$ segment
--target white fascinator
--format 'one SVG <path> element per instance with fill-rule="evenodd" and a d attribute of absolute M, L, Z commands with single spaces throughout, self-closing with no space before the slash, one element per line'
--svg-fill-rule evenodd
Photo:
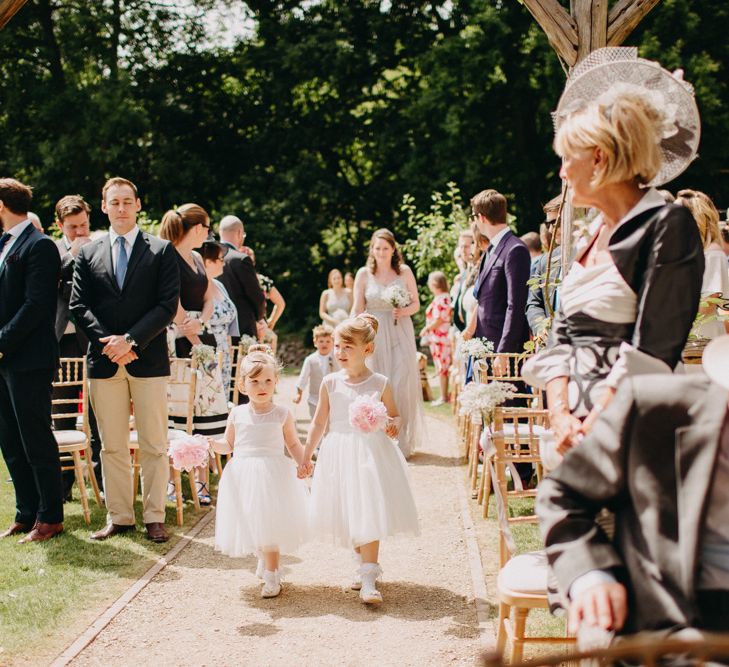
<path fill-rule="evenodd" d="M 672 180 L 685 170 L 696 157 L 700 138 L 700 119 L 692 85 L 683 80 L 682 69 L 672 73 L 664 69 L 659 63 L 638 57 L 636 47 L 606 47 L 592 52 L 574 68 L 569 77 L 553 117 L 556 131 L 570 114 L 583 108 L 592 102 L 597 102 L 607 110 L 617 98 L 627 93 L 638 94 L 649 102 L 663 117 L 660 147 L 663 155 L 663 165 L 650 185 L 659 186 Z"/>

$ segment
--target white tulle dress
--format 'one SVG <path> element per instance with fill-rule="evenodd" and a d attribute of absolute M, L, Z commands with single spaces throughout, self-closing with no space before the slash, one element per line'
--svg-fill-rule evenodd
<path fill-rule="evenodd" d="M 344 547 L 355 547 L 398 534 L 419 534 L 418 516 L 411 488 L 407 465 L 397 445 L 382 431 L 363 433 L 354 429 L 349 422 L 349 407 L 358 396 L 367 395 L 380 399 L 387 382 L 385 376 L 374 373 L 364 381 L 355 384 L 347 383 L 343 370 L 326 376 L 323 383 L 328 393 L 330 407 L 329 430 L 322 443 L 316 464 L 311 491 L 311 528 L 315 537 L 329 539 Z"/>
<path fill-rule="evenodd" d="M 218 492 L 216 517 L 215 548 L 225 554 L 234 557 L 255 553 L 259 550 L 279 550 L 290 554 L 308 538 L 308 492 L 305 482 L 297 478 L 295 462 L 284 454 L 285 448 L 283 425 L 289 413 L 288 407 L 275 406 L 268 412 L 257 415 L 247 403 L 233 408 L 229 418 L 235 429 L 235 440 L 233 456 L 224 469 Z"/>
<path fill-rule="evenodd" d="M 384 293 L 390 285 L 397 283 L 406 288 L 400 277 L 385 285 L 378 283 L 372 274 L 368 272 L 365 293 L 365 310 L 377 318 L 379 326 L 375 341 L 375 353 L 368 358 L 367 364 L 374 372 L 383 374 L 390 380 L 399 414 L 402 419 L 402 426 L 398 440 L 398 446 L 405 457 L 409 457 L 420 444 L 424 430 L 423 423 L 422 390 L 418 365 L 415 333 L 411 317 L 400 317 L 396 325 L 392 314 L 393 308 L 384 298 Z"/>

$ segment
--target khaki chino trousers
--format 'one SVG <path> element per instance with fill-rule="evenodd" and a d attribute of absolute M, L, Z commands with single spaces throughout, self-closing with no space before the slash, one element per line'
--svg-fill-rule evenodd
<path fill-rule="evenodd" d="M 131 403 L 134 405 L 135 424 L 138 435 L 143 501 L 143 523 L 164 523 L 167 484 L 169 477 L 169 459 L 167 453 L 168 436 L 167 377 L 144 378 L 131 376 L 121 365 L 113 377 L 106 379 L 90 379 L 90 399 L 96 416 L 102 444 L 101 456 L 105 498 L 109 523 L 120 525 L 135 525 L 134 506 L 133 471 L 129 447 Z"/>

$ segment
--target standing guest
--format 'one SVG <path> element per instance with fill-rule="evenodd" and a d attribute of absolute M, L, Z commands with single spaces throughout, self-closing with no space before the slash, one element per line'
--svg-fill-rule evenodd
<path fill-rule="evenodd" d="M 448 380 L 452 357 L 451 344 L 449 338 L 450 323 L 452 316 L 452 310 L 447 278 L 443 272 L 436 271 L 430 273 L 427 285 L 434 297 L 426 310 L 426 324 L 420 332 L 420 337 L 427 339 L 432 357 L 438 374 L 441 393 L 439 398 L 431 404 L 434 406 L 438 406 L 449 402 Z"/>
<path fill-rule="evenodd" d="M 455 254 L 463 264 L 454 280 L 453 288 L 451 292 L 453 308 L 453 324 L 458 331 L 463 331 L 466 326 L 466 322 L 467 312 L 463 303 L 463 299 L 466 293 L 466 282 L 469 276 L 473 276 L 474 258 L 474 242 L 473 233 L 469 230 L 464 230 L 459 235 Z"/>
<path fill-rule="evenodd" d="M 543 252 L 543 246 L 540 234 L 532 231 L 523 234 L 520 238 L 528 248 L 531 260 L 531 273 L 533 274 L 535 268 Z"/>
<path fill-rule="evenodd" d="M 44 229 L 41 221 L 39 216 L 33 212 L 28 212 L 28 218 L 35 229 L 44 234 Z"/>
<path fill-rule="evenodd" d="M 206 240 L 202 245 L 199 252 L 203 260 L 207 277 L 213 288 L 214 309 L 206 329 L 215 337 L 216 349 L 222 354 L 222 364 L 221 371 L 223 382 L 223 387 L 229 387 L 231 382 L 232 353 L 231 348 L 231 338 L 240 336 L 237 319 L 237 311 L 224 286 L 218 279 L 222 275 L 226 253 L 230 251 L 228 247 L 214 241 Z"/>
<path fill-rule="evenodd" d="M 551 315 L 546 303 L 551 303 L 552 313 L 557 309 L 557 282 L 561 276 L 561 247 L 559 243 L 559 233 L 555 238 L 549 277 L 550 286 L 546 284 L 548 251 L 542 255 L 533 271 L 532 278 L 537 277 L 540 283 L 531 286 L 527 300 L 526 315 L 532 333 L 536 338 L 546 330 L 551 320 Z M 552 231 L 556 223 L 562 199 L 560 194 L 544 205 L 545 220 L 542 224 L 549 235 L 551 240 Z"/>
<path fill-rule="evenodd" d="M 193 348 L 201 344 L 215 348 L 217 344 L 216 336 L 207 329 L 215 307 L 215 285 L 208 278 L 202 258 L 195 250 L 209 237 L 210 221 L 207 212 L 197 204 L 189 203 L 165 213 L 161 222 L 160 237 L 171 242 L 175 248 L 180 278 L 180 290 L 173 330 L 176 334 L 175 346 L 176 356 L 186 358 L 193 356 Z M 223 384 L 221 369 L 215 364 L 199 364 L 193 421 L 193 433 L 211 437 L 224 434 L 227 418 L 227 385 Z M 196 469 L 196 482 L 198 498 L 201 504 L 210 505 L 211 501 L 208 485 L 208 466 L 202 466 Z M 168 499 L 175 499 L 174 484 L 170 481 L 168 488 Z M 184 417 L 173 416 L 172 422 L 181 425 L 186 421 Z"/>
<path fill-rule="evenodd" d="M 344 285 L 346 289 L 353 291 L 354 287 L 354 276 L 351 271 L 347 271 L 344 275 Z"/>
<path fill-rule="evenodd" d="M 632 93 L 615 94 L 609 102 L 593 102 L 563 118 L 555 139 L 555 149 L 562 158 L 561 176 L 568 182 L 574 207 L 594 207 L 602 213 L 594 223 L 594 234 L 578 252 L 576 260 L 560 286 L 559 304 L 549 347 L 525 363 L 522 373 L 529 383 L 546 391 L 551 423 L 559 451 L 563 452 L 580 441 L 612 398 L 620 381 L 628 374 L 671 371 L 677 365 L 698 308 L 704 261 L 699 232 L 687 208 L 670 204 L 653 188 L 644 188 L 661 173 L 663 158 L 660 144 L 664 115 L 645 97 Z"/>
<path fill-rule="evenodd" d="M 266 312 L 266 299 L 257 277 L 254 265 L 250 257 L 240 251 L 246 236 L 243 223 L 238 217 L 229 214 L 221 220 L 219 228 L 220 241 L 231 249 L 225 256 L 225 265 L 220 281 L 225 287 L 237 310 L 240 334 L 258 338 L 258 328 L 257 323 L 265 318 Z M 238 341 L 233 339 L 233 344 L 237 345 Z"/>
<path fill-rule="evenodd" d="M 466 340 L 474 336 L 484 338 L 492 342 L 496 353 L 521 353 L 529 335 L 525 312 L 530 272 L 530 256 L 527 247 L 507 226 L 507 199 L 495 190 L 489 189 L 478 193 L 471 201 L 474 219 L 479 231 L 490 240 L 489 250 L 482 257 L 475 288 L 478 301 L 477 310 L 463 335 Z M 494 360 L 493 369 L 495 375 L 504 375 L 508 370 L 508 362 L 505 357 L 499 356 Z"/>
<path fill-rule="evenodd" d="M 69 306 L 71 294 L 75 261 L 80 249 L 91 241 L 89 216 L 91 207 L 80 195 L 69 195 L 60 199 L 55 206 L 55 220 L 63 235 L 56 243 L 61 259 L 61 275 L 58 293 L 55 332 L 59 342 L 60 356 L 64 358 L 82 357 L 86 354 L 88 340 L 81 330 L 71 320 Z M 101 443 L 95 416 L 89 405 L 88 421 L 94 471 L 99 487 L 103 488 L 100 459 Z M 54 387 L 53 399 L 70 399 L 78 396 L 78 387 Z M 64 498 L 69 498 L 75 479 L 75 474 L 73 470 L 63 472 Z M 72 430 L 76 428 L 76 420 L 75 416 L 68 419 L 56 420 L 55 427 L 62 430 Z"/>
<path fill-rule="evenodd" d="M 312 420 L 318 403 L 321 383 L 325 376 L 339 369 L 332 353 L 333 341 L 333 328 L 323 323 L 313 329 L 313 340 L 316 351 L 305 358 L 296 387 L 297 394 L 293 401 L 296 405 L 300 402 L 304 389 L 308 388 L 307 406 Z"/>
<path fill-rule="evenodd" d="M 705 300 L 711 298 L 729 300 L 729 272 L 727 272 L 726 257 L 721 244 L 721 235 L 719 225 L 720 216 L 712 200 L 703 192 L 687 189 L 678 192 L 676 202 L 690 211 L 697 225 L 704 250 L 705 265 L 701 290 L 701 299 Z M 717 304 L 704 301 L 698 312 L 708 320 L 700 323 L 694 330 L 699 338 L 712 339 L 727 333 L 724 323 L 717 319 L 718 308 Z"/>
<path fill-rule="evenodd" d="M 54 331 L 57 287 L 60 271 L 60 257 L 52 241 L 34 228 L 28 217 L 32 196 L 31 188 L 14 179 L 3 177 L 0 181 L 0 220 L 3 230 L 0 240 L 0 448 L 15 488 L 16 514 L 13 523 L 0 536 L 9 537 L 26 533 L 20 543 L 47 540 L 63 532 L 63 502 L 58 446 L 51 430 L 51 402 L 52 384 L 58 363 L 58 346 Z"/>
<path fill-rule="evenodd" d="M 87 362 L 90 381 L 90 397 L 96 416 L 102 441 L 102 466 L 108 521 L 106 527 L 90 535 L 93 540 L 103 540 L 118 534 L 133 531 L 135 527 L 132 463 L 129 453 L 129 424 L 132 401 L 139 442 L 139 455 L 143 492 L 143 516 L 148 538 L 156 543 L 169 540 L 164 524 L 166 491 L 169 469 L 167 450 L 167 381 L 170 370 L 165 330 L 177 312 L 180 284 L 178 264 L 173 245 L 144 232 L 135 224 L 141 205 L 136 186 L 127 179 L 116 177 L 108 180 L 103 187 L 101 208 L 111 221 L 109 233 L 80 249 L 76 260 L 70 308 L 77 324 L 89 339 Z"/>
<path fill-rule="evenodd" d="M 320 299 L 319 312 L 322 322 L 333 327 L 337 326 L 342 321 L 348 318 L 353 304 L 352 292 L 344 286 L 344 280 L 341 272 L 337 269 L 333 269 L 329 272 L 327 282 L 328 288 L 322 292 Z"/>
<path fill-rule="evenodd" d="M 415 277 L 411 269 L 404 264 L 394 236 L 388 229 L 381 229 L 372 234 L 367 265 L 358 271 L 355 282 L 353 313 L 357 316 L 365 311 L 374 315 L 379 323 L 374 351 L 368 359 L 368 364 L 373 371 L 389 377 L 402 421 L 398 444 L 404 456 L 409 457 L 420 442 L 423 433 L 422 392 L 419 375 L 415 334 L 411 316 L 419 311 L 420 303 Z M 387 299 L 390 287 L 409 294 L 410 304 L 404 307 L 396 307 Z"/>
<path fill-rule="evenodd" d="M 258 323 L 258 336 L 261 341 L 269 345 L 274 355 L 276 354 L 278 335 L 274 332 L 274 328 L 282 315 L 286 307 L 286 303 L 282 295 L 275 285 L 273 279 L 260 273 L 257 273 L 258 280 L 266 300 L 271 302 L 273 306 L 270 316 L 264 316 L 264 319 Z M 248 255 L 253 263 L 254 267 L 256 266 L 256 258 L 254 250 L 248 246 L 244 246 L 240 250 Z M 267 312 L 264 307 L 264 314 Z"/>

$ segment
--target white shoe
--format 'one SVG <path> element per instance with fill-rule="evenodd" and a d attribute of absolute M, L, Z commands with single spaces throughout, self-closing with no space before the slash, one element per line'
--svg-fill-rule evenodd
<path fill-rule="evenodd" d="M 381 593 L 377 590 L 376 585 L 377 578 L 381 576 L 382 570 L 378 563 L 363 563 L 359 571 L 361 578 L 362 584 L 360 592 L 360 598 L 363 603 L 377 605 L 382 603 L 383 599 Z"/>
<path fill-rule="evenodd" d="M 263 574 L 263 579 L 264 583 L 261 592 L 261 597 L 265 599 L 277 597 L 281 591 L 281 587 L 280 578 L 278 570 L 272 571 L 265 570 Z"/>
<path fill-rule="evenodd" d="M 257 563 L 255 574 L 258 579 L 264 579 L 264 573 L 265 569 L 264 560 L 262 557 L 259 557 Z"/>

